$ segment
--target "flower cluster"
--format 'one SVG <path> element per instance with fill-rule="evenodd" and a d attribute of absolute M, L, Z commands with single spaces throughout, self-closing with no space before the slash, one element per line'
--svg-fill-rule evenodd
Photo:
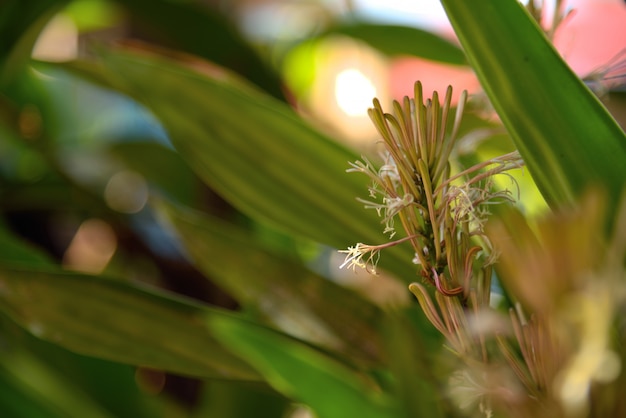
<path fill-rule="evenodd" d="M 489 213 L 488 206 L 494 203 L 511 200 L 510 191 L 493 191 L 493 176 L 521 166 L 523 162 L 516 151 L 453 174 L 450 161 L 456 142 L 467 94 L 463 92 L 453 121 L 450 125 L 452 88 L 448 88 L 441 104 L 436 91 L 431 99 L 423 101 L 422 85 L 418 81 L 415 85 L 415 98 L 393 103 L 393 114 L 385 113 L 377 99 L 368 113 L 384 142 L 383 163 L 378 169 L 367 158 L 353 163 L 347 171 L 363 173 L 370 178 L 369 199 L 359 199 L 367 209 L 375 209 L 381 217 L 385 232 L 392 240 L 398 232 L 397 225 L 401 225 L 403 238 L 380 245 L 359 244 L 341 252 L 347 253 L 343 267 L 363 267 L 375 272 L 380 249 L 408 241 L 413 247 L 415 256 L 413 262 L 419 266 L 418 274 L 433 285 L 444 295 L 464 294 L 467 298 L 470 287 L 469 283 L 476 258 L 483 256 L 486 265 L 491 261 L 489 247 L 483 231 L 484 223 Z"/>

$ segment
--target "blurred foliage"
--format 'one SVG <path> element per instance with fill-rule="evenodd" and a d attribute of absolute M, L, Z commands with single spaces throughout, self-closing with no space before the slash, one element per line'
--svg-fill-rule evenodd
<path fill-rule="evenodd" d="M 251 39 L 240 29 L 238 3 L 177 1 L 31 0 L 7 0 L 0 5 L 0 409 L 6 417 L 289 417 L 303 403 L 321 418 L 344 417 L 474 416 L 465 392 L 459 399 L 448 388 L 460 372 L 500 378 L 494 369 L 466 370 L 416 302 L 385 297 L 419 280 L 410 245 L 397 245 L 383 252 L 378 266 L 386 273 L 370 286 L 343 284 L 334 251 L 361 242 L 387 242 L 379 216 L 354 198 L 365 195 L 365 178 L 344 173 L 364 149 L 355 150 L 309 115 L 301 116 L 285 80 L 309 77 L 311 58 L 301 46 L 338 34 L 358 40 L 388 56 L 411 56 L 474 69 L 501 122 L 485 115 L 484 109 L 467 111 L 458 136 L 480 140 L 478 145 L 455 150 L 452 166 L 456 173 L 493 156 L 519 149 L 542 195 L 556 215 L 547 216 L 540 239 L 519 210 L 529 210 L 534 202 L 521 202 L 517 211 L 504 207 L 490 232 L 503 253 L 502 284 L 492 286 L 503 301 L 498 312 L 523 308 L 532 314 L 538 301 L 559 306 L 553 323 L 573 330 L 568 360 L 553 381 L 563 383 L 591 355 L 618 367 L 626 360 L 624 324 L 613 320 L 623 313 L 625 219 L 621 196 L 626 178 L 626 138 L 614 119 L 554 51 L 538 26 L 515 0 L 501 0 L 495 7 L 458 0 L 442 0 L 462 47 L 422 30 L 333 16 L 287 41 Z M 587 366 L 585 402 L 576 410 L 561 407 L 558 395 L 547 390 L 545 411 L 522 400 L 516 416 L 618 416 L 626 411 L 619 395 L 626 373 L 618 371 L 611 379 L 598 379 L 603 365 Z M 59 13 L 73 18 L 79 31 L 78 58 L 68 63 L 41 62 L 31 58 L 33 47 L 46 24 Z M 570 303 L 588 307 L 590 302 L 610 307 L 593 317 L 612 338 L 591 335 L 589 319 L 574 318 Z M 560 266 L 577 258 L 577 271 L 566 271 L 570 286 L 555 297 L 550 280 L 563 273 Z M 593 186 L 604 191 L 593 196 L 605 206 L 578 203 Z M 549 271 L 554 275 L 521 287 L 525 274 Z M 513 365 L 523 354 L 523 341 L 507 353 Z M 561 236 L 573 243 L 584 234 L 587 245 L 557 245 Z M 281 74 L 281 68 L 298 68 L 297 59 L 305 75 Z M 488 349 L 514 343 L 499 335 Z M 505 417 L 507 411 L 495 402 L 488 410 Z M 554 255 L 552 265 L 529 247 Z M 528 176 L 519 183 L 537 192 Z"/>

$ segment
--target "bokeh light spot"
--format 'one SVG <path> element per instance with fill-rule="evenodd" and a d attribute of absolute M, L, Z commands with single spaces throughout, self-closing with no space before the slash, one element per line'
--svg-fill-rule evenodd
<path fill-rule="evenodd" d="M 117 173 L 110 178 L 106 186 L 104 193 L 104 197 L 105 201 L 110 208 L 119 212 L 132 214 L 141 211 L 147 202 L 149 194 L 148 185 L 142 175 L 130 170 L 124 170 Z"/>
<path fill-rule="evenodd" d="M 350 68 L 342 71 L 336 76 L 335 85 L 335 97 L 340 108 L 349 116 L 365 116 L 372 100 L 376 95 L 376 89 L 372 82 L 360 71 L 354 68 Z"/>
<path fill-rule="evenodd" d="M 113 230 L 109 224 L 99 219 L 88 219 L 81 224 L 71 241 L 63 257 L 63 267 L 73 270 L 94 274 L 98 274 L 102 272 L 109 262 L 116 251 L 117 245 L 117 239 Z"/>
<path fill-rule="evenodd" d="M 78 31 L 72 19 L 63 14 L 59 14 L 52 18 L 41 33 L 32 51 L 32 57 L 41 60 L 56 62 L 68 61 L 74 59 L 78 56 Z"/>

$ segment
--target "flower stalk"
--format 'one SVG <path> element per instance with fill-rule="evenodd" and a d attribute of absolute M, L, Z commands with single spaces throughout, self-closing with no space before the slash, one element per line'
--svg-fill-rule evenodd
<path fill-rule="evenodd" d="M 342 252 L 347 254 L 342 267 L 364 267 L 374 272 L 380 249 L 408 241 L 412 245 L 415 255 L 413 262 L 418 265 L 418 276 L 431 285 L 441 294 L 449 297 L 459 296 L 464 304 L 468 300 L 473 283 L 474 270 L 480 270 L 492 262 L 490 248 L 483 231 L 483 226 L 489 212 L 488 205 L 512 200 L 509 190 L 494 192 L 492 186 L 493 176 L 522 166 L 522 161 L 516 151 L 453 174 L 450 160 L 457 141 L 457 137 L 468 92 L 462 92 L 452 123 L 452 87 L 448 87 L 442 103 L 436 91 L 430 99 L 424 101 L 422 85 L 417 81 L 414 90 L 414 98 L 405 97 L 401 102 L 393 101 L 393 113 L 385 113 L 379 101 L 375 99 L 368 113 L 384 143 L 383 165 L 377 169 L 367 158 L 350 164 L 349 172 L 362 172 L 370 178 L 369 199 L 359 199 L 367 209 L 375 209 L 381 217 L 385 232 L 392 240 L 398 232 L 396 225 L 401 224 L 403 238 L 381 245 L 371 246 L 360 244 Z M 479 299 L 486 302 L 484 295 Z M 491 279 L 484 276 L 483 281 Z"/>
<path fill-rule="evenodd" d="M 487 339 L 483 332 L 473 332 L 470 325 L 489 304 L 491 276 L 495 254 L 483 228 L 491 205 L 513 200 L 510 191 L 493 191 L 493 177 L 524 164 L 516 151 L 454 173 L 451 162 L 468 93 L 463 92 L 452 120 L 452 87 L 447 88 L 442 104 L 436 91 L 430 99 L 424 101 L 422 86 L 418 81 L 415 86 L 413 99 L 406 97 L 400 102 L 392 102 L 393 113 L 385 113 L 379 101 L 375 99 L 369 115 L 382 139 L 384 146 L 382 167 L 377 168 L 366 158 L 350 164 L 349 172 L 361 172 L 371 180 L 368 199 L 358 199 L 366 209 L 375 209 L 382 219 L 384 230 L 391 240 L 398 234 L 400 238 L 378 245 L 358 244 L 341 252 L 347 255 L 341 267 L 355 268 L 361 267 L 375 273 L 381 249 L 408 242 L 412 247 L 415 255 L 412 261 L 417 267 L 417 275 L 425 285 L 417 282 L 410 285 L 409 289 L 416 297 L 427 319 L 445 336 L 449 349 L 465 362 L 487 364 L 489 360 Z M 479 395 L 482 409 L 489 411 L 489 399 Z M 396 230 L 398 223 L 403 229 Z M 434 288 L 434 301 L 431 294 Z"/>

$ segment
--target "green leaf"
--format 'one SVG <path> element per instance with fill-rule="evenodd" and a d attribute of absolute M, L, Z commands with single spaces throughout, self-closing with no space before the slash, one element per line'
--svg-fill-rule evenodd
<path fill-rule="evenodd" d="M 79 416 L 96 416 L 97 413 L 81 412 L 79 408 L 74 408 L 71 401 L 64 399 L 74 393 L 74 397 L 88 399 L 116 418 L 158 418 L 157 410 L 161 405 L 162 399 L 141 390 L 137 380 L 137 368 L 130 365 L 121 364 L 76 354 L 56 345 L 30 335 L 3 315 L 0 324 L 0 335 L 8 336 L 0 357 L 0 363 L 7 371 L 12 370 L 13 374 L 27 383 L 31 389 L 57 405 L 71 409 Z M 26 373 L 26 370 L 39 371 L 44 374 L 43 379 L 32 373 Z M 62 389 L 68 391 L 67 395 L 57 394 Z M 21 364 L 27 362 L 26 367 Z"/>
<path fill-rule="evenodd" d="M 2 269 L 0 273 L 0 310 L 32 334 L 78 353 L 127 364 L 140 365 L 187 375 L 211 378 L 258 380 L 258 375 L 244 363 L 217 344 L 205 328 L 204 321 L 207 317 L 231 316 L 231 314 L 199 305 L 183 299 L 115 281 L 80 274 Z"/>
<path fill-rule="evenodd" d="M 122 142 L 111 145 L 108 150 L 112 155 L 122 161 L 125 166 L 141 174 L 155 187 L 170 198 L 188 205 L 192 205 L 198 197 L 198 185 L 202 185 L 199 180 L 184 161 L 175 151 L 157 143 L 147 142 Z"/>
<path fill-rule="evenodd" d="M 453 65 L 467 65 L 463 51 L 457 46 L 443 38 L 430 32 L 412 27 L 393 25 L 388 25 L 361 22 L 333 27 L 326 34 L 339 34 L 346 35 L 364 42 L 384 53 L 391 56 L 400 55 L 410 55 Z"/>
<path fill-rule="evenodd" d="M 16 418 L 30 418 L 34 417 L 43 418 L 63 418 L 68 416 L 64 412 L 55 408 L 42 399 L 27 386 L 15 376 L 8 373 L 0 367 L 0 408 L 5 416 Z"/>
<path fill-rule="evenodd" d="M 161 0 L 118 0 L 118 3 L 132 13 L 135 21 L 140 23 L 143 30 L 150 35 L 150 39 L 157 39 L 161 45 L 173 47 L 209 60 L 231 69 L 240 74 L 275 97 L 284 100 L 284 94 L 279 77 L 261 58 L 255 50 L 238 31 L 236 25 L 230 20 L 228 15 L 218 13 L 216 9 L 192 2 L 176 2 Z"/>
<path fill-rule="evenodd" d="M 443 356 L 447 354 L 442 352 L 444 342 L 442 336 L 426 318 L 422 311 L 416 305 L 404 310 L 400 314 L 395 313 L 386 317 L 384 332 L 384 341 L 389 352 L 389 367 L 394 379 L 393 386 L 397 398 L 402 400 L 408 417 L 426 417 L 430 418 L 452 416 L 449 412 L 453 409 L 445 398 L 445 380 L 441 377 L 450 375 L 450 370 L 444 370 L 441 364 Z"/>
<path fill-rule="evenodd" d="M 217 417 L 234 418 L 267 417 L 289 417 L 292 401 L 266 386 L 256 385 L 248 383 L 227 381 L 211 381 L 209 385 L 203 385 L 201 395 L 198 402 L 189 418 L 204 418 Z"/>
<path fill-rule="evenodd" d="M 226 318 L 213 318 L 209 323 L 216 337 L 224 344 L 243 357 L 262 373 L 270 384 L 280 392 L 287 396 L 305 403 L 314 409 L 318 416 L 325 418 L 342 418 L 349 417 L 372 418 L 386 418 L 397 417 L 397 409 L 388 397 L 381 393 L 370 383 L 352 370 L 320 352 L 296 340 L 266 329 L 242 322 L 236 322 Z"/>
<path fill-rule="evenodd" d="M 220 69 L 208 67 L 201 73 L 190 70 L 180 63 L 136 50 L 135 54 L 106 52 L 102 58 L 107 70 L 82 64 L 72 67 L 102 82 L 106 82 L 142 101 L 153 111 L 164 125 L 178 151 L 200 178 L 241 211 L 254 218 L 269 222 L 293 233 L 339 248 L 345 248 L 358 242 L 377 244 L 387 242 L 380 220 L 375 211 L 365 209 L 355 198 L 366 194 L 368 180 L 365 176 L 345 173 L 349 162 L 358 159 L 355 154 L 308 125 L 286 105 L 260 92 Z M 399 246 L 386 251 L 379 265 L 409 283 L 415 276 L 415 271 L 407 261 L 413 259 L 409 246 Z"/>
<path fill-rule="evenodd" d="M 606 187 L 612 199 L 618 199 L 626 180 L 626 135 L 598 100 L 562 59 L 520 3 L 515 0 L 502 0 L 487 2 L 469 2 L 465 0 L 441 0 L 446 12 L 482 85 L 523 157 L 540 190 L 550 205 L 573 202 L 587 187 L 598 185 Z"/>
<path fill-rule="evenodd" d="M 0 363 L 0 409 L 4 414 L 11 411 L 7 416 L 16 417 L 77 417 L 110 418 L 114 416 L 91 399 L 72 382 L 67 380 L 59 373 L 26 352 L 13 352 L 9 354 L 3 352 L 3 359 Z"/>
<path fill-rule="evenodd" d="M 252 307 L 263 315 L 269 317 L 273 323 L 285 332 L 340 353 L 354 362 L 370 365 L 381 363 L 382 349 L 377 326 L 383 315 L 380 309 L 348 290 L 313 273 L 296 260 L 269 252 L 247 231 L 201 213 L 183 209 L 163 203 L 162 207 L 181 238 L 189 254 L 199 269 L 214 282 L 224 289 L 246 307 Z"/>

